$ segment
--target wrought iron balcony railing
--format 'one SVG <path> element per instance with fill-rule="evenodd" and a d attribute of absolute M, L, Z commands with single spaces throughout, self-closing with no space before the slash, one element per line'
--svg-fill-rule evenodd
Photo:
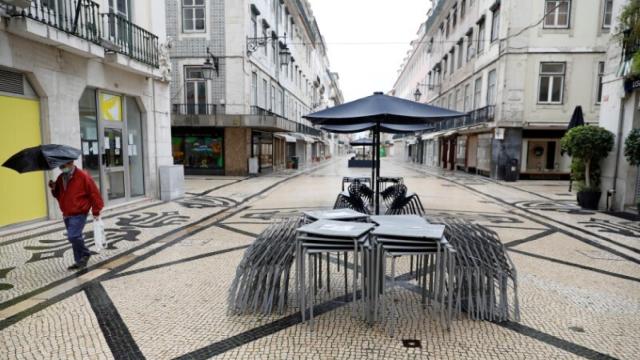
<path fill-rule="evenodd" d="M 320 136 L 322 135 L 322 131 L 311 126 L 304 124 L 300 123 L 296 123 L 296 132 L 297 132 L 309 135 Z M 270 116 L 278 117 L 284 120 L 294 122 L 288 119 L 269 110 L 264 109 L 258 106 L 250 106 L 251 115 L 255 115 Z"/>
<path fill-rule="evenodd" d="M 104 45 L 112 48 L 111 50 L 124 54 L 134 59 L 152 66 L 157 67 L 159 55 L 158 50 L 158 40 L 157 36 L 134 24 L 124 17 L 114 13 L 103 13 L 101 16 L 104 29 L 107 29 L 103 35 Z"/>
<path fill-rule="evenodd" d="M 225 114 L 225 106 L 216 104 L 190 104 L 172 104 L 172 113 L 176 115 L 206 115 Z"/>
<path fill-rule="evenodd" d="M 124 54 L 134 59 L 157 68 L 158 64 L 158 39 L 155 35 L 132 23 L 124 17 L 113 13 L 100 13 L 100 4 L 90 0 L 32 0 L 30 7 L 21 9 L 11 5 L 3 4 L 0 0 L 0 4 L 10 16 L 28 18 L 55 28 L 62 31 L 100 45 L 109 50 Z"/>
<path fill-rule="evenodd" d="M 469 112 L 466 116 L 462 117 L 449 119 L 441 121 L 435 124 L 435 131 L 439 131 L 463 127 L 470 126 L 493 121 L 495 117 L 495 105 L 489 105 Z"/>

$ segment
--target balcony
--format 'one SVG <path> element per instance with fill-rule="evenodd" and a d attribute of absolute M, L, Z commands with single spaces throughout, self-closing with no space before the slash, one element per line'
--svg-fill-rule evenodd
<path fill-rule="evenodd" d="M 251 106 L 248 114 L 235 114 L 227 113 L 225 105 L 209 104 L 172 104 L 172 126 L 198 126 L 221 127 L 247 127 L 269 131 L 286 132 L 296 132 L 309 135 L 322 136 L 322 131 L 311 126 L 293 121 L 275 113 L 257 106 Z"/>
<path fill-rule="evenodd" d="M 133 23 L 124 17 L 113 13 L 101 13 L 99 4 L 90 0 L 32 0 L 30 7 L 22 9 L 4 3 L 0 0 L 0 6 L 11 18 L 21 18 L 35 21 L 39 26 L 28 22 L 20 23 L 10 22 L 9 31 L 46 43 L 57 46 L 86 57 L 105 57 L 105 54 L 114 53 L 121 54 L 154 68 L 159 68 L 158 37 Z M 73 40 L 74 38 L 84 40 L 89 43 L 84 43 Z M 57 30 L 52 32 L 49 27 Z"/>
<path fill-rule="evenodd" d="M 459 128 L 464 127 L 472 126 L 484 123 L 492 122 L 495 117 L 495 105 L 489 105 L 469 112 L 466 116 L 458 118 L 454 118 L 441 121 L 435 124 L 434 131 L 440 131 Z"/>

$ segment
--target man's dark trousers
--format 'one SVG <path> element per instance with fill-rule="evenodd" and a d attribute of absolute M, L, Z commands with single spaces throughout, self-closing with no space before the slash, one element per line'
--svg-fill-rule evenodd
<path fill-rule="evenodd" d="M 76 264 L 80 264 L 84 258 L 90 256 L 91 254 L 90 250 L 85 246 L 83 235 L 83 230 L 87 219 L 87 215 L 77 215 L 64 218 L 64 222 L 67 230 L 67 234 L 69 242 L 71 243 L 74 255 L 74 259 Z"/>

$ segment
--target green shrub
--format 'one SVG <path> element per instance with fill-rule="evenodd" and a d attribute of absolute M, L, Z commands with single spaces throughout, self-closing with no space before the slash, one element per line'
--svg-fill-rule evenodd
<path fill-rule="evenodd" d="M 614 138 L 613 134 L 604 128 L 597 126 L 587 126 L 576 127 L 568 131 L 561 140 L 561 146 L 563 150 L 568 152 L 573 156 L 572 165 L 572 178 L 578 182 L 578 188 L 582 191 L 596 191 L 599 189 L 601 173 L 599 163 L 613 149 Z"/>
<path fill-rule="evenodd" d="M 636 128 L 631 131 L 627 137 L 625 141 L 625 145 L 624 152 L 626 158 L 631 165 L 640 165 L 640 129 Z"/>

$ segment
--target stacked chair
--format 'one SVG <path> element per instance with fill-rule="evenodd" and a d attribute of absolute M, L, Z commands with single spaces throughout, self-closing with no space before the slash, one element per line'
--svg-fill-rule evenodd
<path fill-rule="evenodd" d="M 495 232 L 485 227 L 463 220 L 446 218 L 440 221 L 446 225 L 445 236 L 451 244 L 456 249 L 455 258 L 456 265 L 453 276 L 454 281 L 453 288 L 455 308 L 458 313 L 465 311 L 471 319 L 498 322 L 520 320 L 520 313 L 518 297 L 518 291 L 517 272 L 503 245 Z"/>
<path fill-rule="evenodd" d="M 402 184 L 396 184 L 385 189 L 381 194 L 387 208 L 385 215 L 404 215 L 409 214 L 420 215 L 424 215 L 424 208 L 417 194 L 413 193 L 407 193 L 406 185 Z"/>
<path fill-rule="evenodd" d="M 366 214 L 371 214 L 370 205 L 373 198 L 373 193 L 368 186 L 363 183 L 357 182 L 353 182 L 348 186 L 348 190 L 340 193 L 337 198 L 334 204 L 334 209 L 347 208 Z"/>
<path fill-rule="evenodd" d="M 230 312 L 235 314 L 258 313 L 269 314 L 277 310 L 279 313 L 283 313 L 288 302 L 290 274 L 295 255 L 296 231 L 302 223 L 302 216 L 283 219 L 269 226 L 246 251 L 236 271 L 236 275 L 231 285 L 228 300 Z"/>

